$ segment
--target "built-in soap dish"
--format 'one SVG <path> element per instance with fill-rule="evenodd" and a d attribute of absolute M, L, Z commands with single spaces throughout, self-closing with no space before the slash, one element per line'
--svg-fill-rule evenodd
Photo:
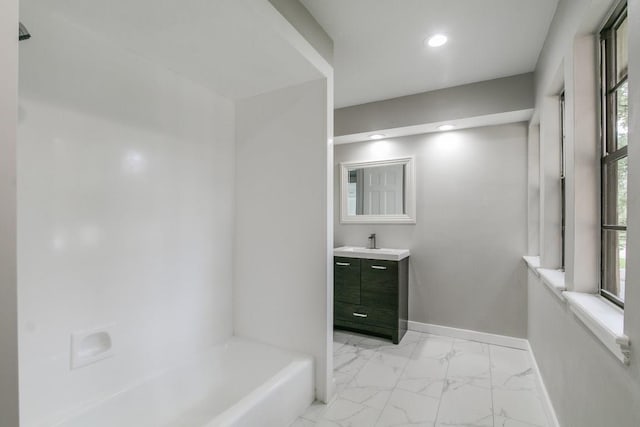
<path fill-rule="evenodd" d="M 113 356 L 114 352 L 112 338 L 112 333 L 113 325 L 102 327 L 84 331 L 75 332 L 71 334 L 71 369 L 76 369 Z"/>

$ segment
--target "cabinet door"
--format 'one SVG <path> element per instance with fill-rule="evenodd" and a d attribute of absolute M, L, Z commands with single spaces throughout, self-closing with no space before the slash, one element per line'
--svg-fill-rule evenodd
<path fill-rule="evenodd" d="M 398 263 L 394 261 L 372 260 L 362 260 L 361 273 L 362 282 L 361 289 L 361 304 L 366 306 L 393 309 L 397 311 L 398 297 Z"/>
<path fill-rule="evenodd" d="M 334 299 L 337 301 L 354 304 L 360 304 L 360 259 L 352 258 L 334 257 Z"/>

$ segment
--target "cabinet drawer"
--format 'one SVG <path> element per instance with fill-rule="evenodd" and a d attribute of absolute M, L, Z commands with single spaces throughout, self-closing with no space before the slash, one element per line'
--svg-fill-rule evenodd
<path fill-rule="evenodd" d="M 334 314 L 336 319 L 341 319 L 360 324 L 366 325 L 368 324 L 387 327 L 397 327 L 397 315 L 395 310 L 383 308 L 377 308 L 360 305 L 335 302 L 334 305 Z"/>

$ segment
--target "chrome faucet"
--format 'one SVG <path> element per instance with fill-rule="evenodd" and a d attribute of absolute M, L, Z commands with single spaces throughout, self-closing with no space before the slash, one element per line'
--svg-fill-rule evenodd
<path fill-rule="evenodd" d="M 369 241 L 369 249 L 377 249 L 376 244 L 376 235 L 377 234 L 373 233 L 368 237 Z"/>

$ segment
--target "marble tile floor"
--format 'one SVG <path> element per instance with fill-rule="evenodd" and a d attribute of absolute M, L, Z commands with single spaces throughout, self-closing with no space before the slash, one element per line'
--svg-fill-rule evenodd
<path fill-rule="evenodd" d="M 409 331 L 398 346 L 381 339 L 338 331 L 334 332 L 334 367 L 337 391 L 337 397 L 328 405 L 315 402 L 291 427 L 387 427 L 391 426 L 442 427 L 473 427 L 477 426 L 506 427 L 548 427 L 541 396 L 537 393 L 535 373 L 527 351 L 476 342 Z"/>

